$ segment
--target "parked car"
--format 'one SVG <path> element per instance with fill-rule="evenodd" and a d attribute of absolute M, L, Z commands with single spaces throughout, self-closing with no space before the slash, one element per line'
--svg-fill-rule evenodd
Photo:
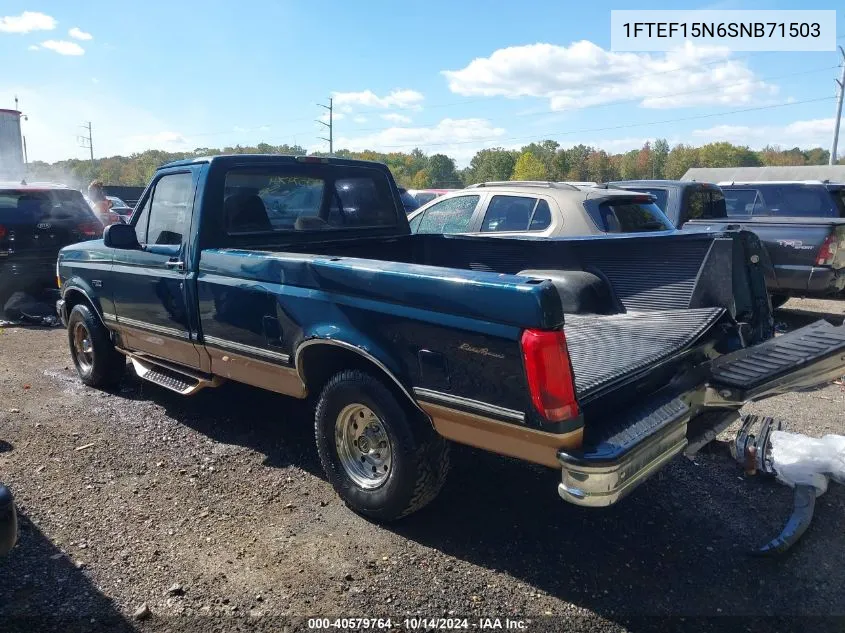
<path fill-rule="evenodd" d="M 754 231 L 763 242 L 773 269 L 766 281 L 776 308 L 792 297 L 823 297 L 839 294 L 845 287 L 845 185 L 816 182 L 790 182 L 722 183 L 718 185 L 706 183 L 658 180 L 613 182 L 608 185 L 649 193 L 655 196 L 656 202 L 677 227 L 695 230 L 723 230 L 731 225 Z"/>
<path fill-rule="evenodd" d="M 96 218 L 80 192 L 61 185 L 47 183 L 43 184 L 0 183 L 0 308 L 8 296 L 17 291 L 39 291 L 46 287 L 56 288 L 56 276 L 55 265 L 58 252 L 63 246 L 81 241 L 102 237 L 103 226 Z"/>
<path fill-rule="evenodd" d="M 501 236 L 522 234 L 540 237 L 577 236 L 666 231 L 675 229 L 649 195 L 552 182 L 509 181 L 503 182 L 480 183 L 438 198 L 409 215 L 409 224 L 413 233 L 475 233 Z"/>
<path fill-rule="evenodd" d="M 237 155 L 178 161 L 158 169 L 129 224 L 108 226 L 103 240 L 64 247 L 57 262 L 62 292 L 56 308 L 67 327 L 71 358 L 83 383 L 97 388 L 117 384 L 129 357 L 139 378 L 186 396 L 231 379 L 291 396 L 316 399 L 315 432 L 319 457 L 328 480 L 350 508 L 381 521 L 401 518 L 429 503 L 442 487 L 448 468 L 449 440 L 561 470 L 560 497 L 581 506 L 605 506 L 616 502 L 688 445 L 700 446 L 735 419 L 745 402 L 826 382 L 845 373 L 845 329 L 821 321 L 776 338 L 760 262 L 761 244 L 752 233 L 656 231 L 537 240 L 410 233 L 399 192 L 386 165 L 334 158 Z M 533 216 L 541 199 L 574 207 L 586 204 L 581 222 L 630 222 L 634 228 L 668 223 L 660 211 L 634 194 L 547 187 L 519 188 L 499 194 L 480 186 L 467 195 L 533 197 Z M 281 231 L 272 227 L 263 196 L 285 182 L 292 188 L 316 183 L 324 190 L 319 207 Z M 637 213 L 620 219 L 613 206 L 628 199 Z M 508 212 L 495 220 L 510 222 Z"/>
<path fill-rule="evenodd" d="M 400 198 L 403 204 L 404 209 L 407 215 L 408 214 L 419 208 L 420 204 L 413 195 L 411 195 L 407 189 L 400 187 L 399 190 Z"/>
<path fill-rule="evenodd" d="M 423 205 L 438 197 L 457 190 L 458 189 L 420 189 L 418 190 L 408 190 L 411 195 L 415 198 L 419 205 Z"/>
<path fill-rule="evenodd" d="M 124 222 L 130 217 L 134 209 L 121 199 L 115 196 L 105 196 L 112 204 L 110 211 L 119 215 Z"/>

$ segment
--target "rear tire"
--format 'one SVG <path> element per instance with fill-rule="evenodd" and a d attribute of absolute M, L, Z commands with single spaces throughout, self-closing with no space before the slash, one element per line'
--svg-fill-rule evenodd
<path fill-rule="evenodd" d="M 320 460 L 328 480 L 345 503 L 356 512 L 379 521 L 397 520 L 419 510 L 434 499 L 442 487 L 449 467 L 448 444 L 410 404 L 399 400 L 383 381 L 362 370 L 341 371 L 330 379 L 320 395 L 315 418 L 315 436 Z"/>
<path fill-rule="evenodd" d="M 73 361 L 80 378 L 84 384 L 97 388 L 112 388 L 119 384 L 125 372 L 126 364 L 125 357 L 115 349 L 107 329 L 93 312 L 90 307 L 84 304 L 79 304 L 73 307 L 68 318 L 68 340 Z"/>

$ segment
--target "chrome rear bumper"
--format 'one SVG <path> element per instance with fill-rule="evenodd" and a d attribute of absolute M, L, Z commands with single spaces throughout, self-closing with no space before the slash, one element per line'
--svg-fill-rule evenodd
<path fill-rule="evenodd" d="M 557 452 L 562 469 L 562 481 L 558 487 L 559 494 L 564 500 L 579 506 L 592 507 L 604 507 L 616 503 L 663 466 L 687 446 L 687 424 L 689 417 L 687 410 L 687 415 L 683 415 L 617 459 L 603 461 L 574 456 L 562 451 Z"/>

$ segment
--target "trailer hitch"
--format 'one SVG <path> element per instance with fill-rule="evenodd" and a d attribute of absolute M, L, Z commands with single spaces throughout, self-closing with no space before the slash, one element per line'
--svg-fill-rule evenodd
<path fill-rule="evenodd" d="M 813 517 L 815 506 L 815 499 L 827 489 L 828 474 L 824 472 L 811 473 L 814 477 L 810 479 L 803 477 L 797 480 L 777 463 L 772 446 L 773 433 L 784 430 L 782 422 L 769 417 L 762 417 L 747 415 L 742 418 L 742 425 L 734 440 L 729 446 L 732 457 L 745 469 L 746 474 L 751 475 L 759 473 L 776 477 L 781 481 L 794 487 L 793 510 L 787 522 L 779 535 L 751 553 L 760 556 L 770 556 L 784 553 L 796 543 L 809 527 Z M 818 444 L 818 440 L 804 436 L 793 435 L 792 437 L 806 439 L 809 444 Z"/>

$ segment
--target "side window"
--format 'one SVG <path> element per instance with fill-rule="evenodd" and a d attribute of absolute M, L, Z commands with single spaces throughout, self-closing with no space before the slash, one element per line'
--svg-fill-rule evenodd
<path fill-rule="evenodd" d="M 181 245 L 184 234 L 188 231 L 193 203 L 193 176 L 189 172 L 164 176 L 157 181 L 150 206 L 147 236 L 147 243 L 151 245 Z"/>
<path fill-rule="evenodd" d="M 461 233 L 467 230 L 473 214 L 480 198 L 478 195 L 467 195 L 454 197 L 434 204 L 425 211 L 417 229 L 416 233 Z"/>
<path fill-rule="evenodd" d="M 550 226 L 551 222 L 551 212 L 548 204 L 545 200 L 540 199 L 535 208 L 529 224 L 528 231 L 535 231 L 544 230 Z"/>
<path fill-rule="evenodd" d="M 487 209 L 481 231 L 486 232 L 523 231 L 529 230 L 534 210 L 538 203 L 538 198 L 515 196 L 497 195 L 492 197 Z M 546 204 L 546 213 L 549 208 Z M 531 230 L 540 230 L 535 227 Z"/>
<path fill-rule="evenodd" d="M 136 220 L 134 224 L 136 234 L 139 244 L 143 245 L 147 243 L 147 228 L 149 217 L 149 213 L 150 201 L 153 195 L 150 195 L 145 202 L 144 205 L 135 212 Z"/>

